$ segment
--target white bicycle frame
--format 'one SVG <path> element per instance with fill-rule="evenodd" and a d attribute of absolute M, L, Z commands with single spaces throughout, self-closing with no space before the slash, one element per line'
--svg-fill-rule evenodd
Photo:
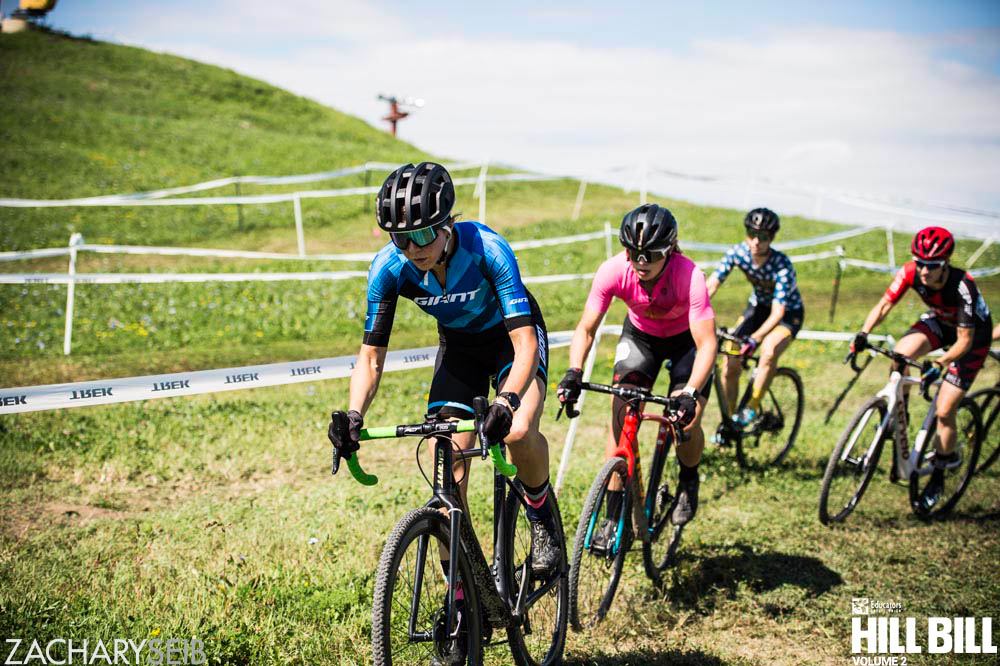
<path fill-rule="evenodd" d="M 905 428 L 893 438 L 893 463 L 900 479 L 908 479 L 914 471 L 921 476 L 929 475 L 933 469 L 931 462 L 933 455 L 926 457 L 923 466 L 917 466 L 921 454 L 928 442 L 928 433 L 937 417 L 936 410 L 936 394 L 908 453 L 905 450 L 908 443 L 908 435 Z M 885 432 L 894 419 L 901 428 L 906 421 L 898 417 L 897 410 L 901 412 L 905 385 L 920 385 L 921 380 L 904 374 L 897 370 L 892 370 L 888 383 L 876 395 L 887 400 L 887 408 L 886 415 L 879 426 L 872 444 L 865 453 L 862 469 L 867 467 L 876 449 L 875 443 L 882 441 Z M 845 461 L 857 440 L 849 447 L 845 447 L 841 460 Z M 856 439 L 864 429 L 864 423 L 852 434 Z"/>

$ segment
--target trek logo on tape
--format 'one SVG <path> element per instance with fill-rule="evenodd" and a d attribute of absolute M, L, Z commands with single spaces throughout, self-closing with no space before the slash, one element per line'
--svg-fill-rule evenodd
<path fill-rule="evenodd" d="M 190 380 L 173 380 L 175 381 L 155 382 L 153 385 L 152 391 L 163 391 L 176 390 L 190 388 L 189 384 Z"/>
<path fill-rule="evenodd" d="M 321 366 L 310 366 L 308 367 L 303 367 L 291 368 L 290 376 L 294 377 L 318 374 L 321 374 Z"/>
<path fill-rule="evenodd" d="M 230 384 L 250 382 L 259 380 L 259 373 L 241 373 L 243 374 L 231 375 L 226 376 L 224 384 Z"/>
<path fill-rule="evenodd" d="M 416 355 L 408 355 L 403 357 L 403 363 L 413 363 L 430 360 L 431 356 L 428 354 L 418 354 Z"/>
<path fill-rule="evenodd" d="M 27 395 L 13 395 L 9 396 L 0 396 L 0 406 L 5 407 L 10 407 L 20 405 L 26 405 Z"/>
<path fill-rule="evenodd" d="M 75 390 L 72 391 L 71 400 L 77 400 L 98 398 L 105 397 L 113 397 L 112 391 L 112 387 L 102 387 L 98 388 Z"/>

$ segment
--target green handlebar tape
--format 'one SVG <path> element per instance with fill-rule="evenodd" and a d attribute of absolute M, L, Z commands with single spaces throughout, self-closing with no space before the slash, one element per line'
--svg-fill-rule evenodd
<path fill-rule="evenodd" d="M 494 444 L 489 447 L 491 458 L 495 466 L 504 476 L 511 477 L 515 476 L 517 472 L 517 466 L 506 461 L 500 449 L 499 445 Z"/>
<path fill-rule="evenodd" d="M 362 469 L 356 453 L 347 458 L 347 463 L 350 471 L 355 480 L 361 484 L 367 486 L 372 486 L 376 484 L 378 480 L 377 476 L 368 474 Z"/>
<path fill-rule="evenodd" d="M 396 426 L 386 426 L 384 427 L 379 427 L 363 429 L 360 432 L 360 441 L 372 440 L 373 439 L 392 438 L 396 437 Z"/>

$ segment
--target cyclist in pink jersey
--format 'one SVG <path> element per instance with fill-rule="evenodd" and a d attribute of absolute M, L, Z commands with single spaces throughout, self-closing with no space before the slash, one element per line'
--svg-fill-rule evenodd
<path fill-rule="evenodd" d="M 704 435 L 700 423 L 702 411 L 707 400 L 717 347 L 714 312 L 710 303 L 704 275 L 693 262 L 677 249 L 677 223 L 670 211 L 651 203 L 633 210 L 623 218 L 619 239 L 626 250 L 604 262 L 597 271 L 580 321 L 575 329 L 570 350 L 570 367 L 559 386 L 557 396 L 562 404 L 574 404 L 579 398 L 583 364 L 604 314 L 615 296 L 625 302 L 628 309 L 615 359 L 614 384 L 651 389 L 665 361 L 670 361 L 670 393 L 679 399 L 678 422 L 683 428 L 683 442 L 678 443 L 679 480 L 677 497 L 671 512 L 672 523 L 684 525 L 693 518 L 697 510 L 699 481 L 698 466 L 704 446 Z M 612 426 L 605 456 L 611 456 L 622 432 L 624 408 L 618 398 L 612 404 Z M 609 515 L 616 515 L 624 493 L 622 489 L 610 487 Z M 595 542 L 612 539 L 613 522 L 608 521 L 595 535 Z"/>

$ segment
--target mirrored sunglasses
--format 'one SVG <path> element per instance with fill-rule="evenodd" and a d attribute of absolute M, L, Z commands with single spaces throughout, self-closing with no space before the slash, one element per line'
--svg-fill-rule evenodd
<path fill-rule="evenodd" d="M 634 262 L 638 262 L 650 264 L 660 260 L 666 256 L 668 250 L 635 250 L 627 247 L 626 251 L 629 259 Z"/>
<path fill-rule="evenodd" d="M 924 260 L 913 258 L 918 268 L 922 268 L 933 269 L 941 268 L 946 263 L 945 260 Z"/>
<path fill-rule="evenodd" d="M 437 237 L 438 227 L 434 227 L 416 230 L 411 232 L 394 232 L 390 233 L 391 241 L 401 250 L 406 250 L 409 246 L 411 242 L 420 247 L 424 247 L 432 243 Z"/>

